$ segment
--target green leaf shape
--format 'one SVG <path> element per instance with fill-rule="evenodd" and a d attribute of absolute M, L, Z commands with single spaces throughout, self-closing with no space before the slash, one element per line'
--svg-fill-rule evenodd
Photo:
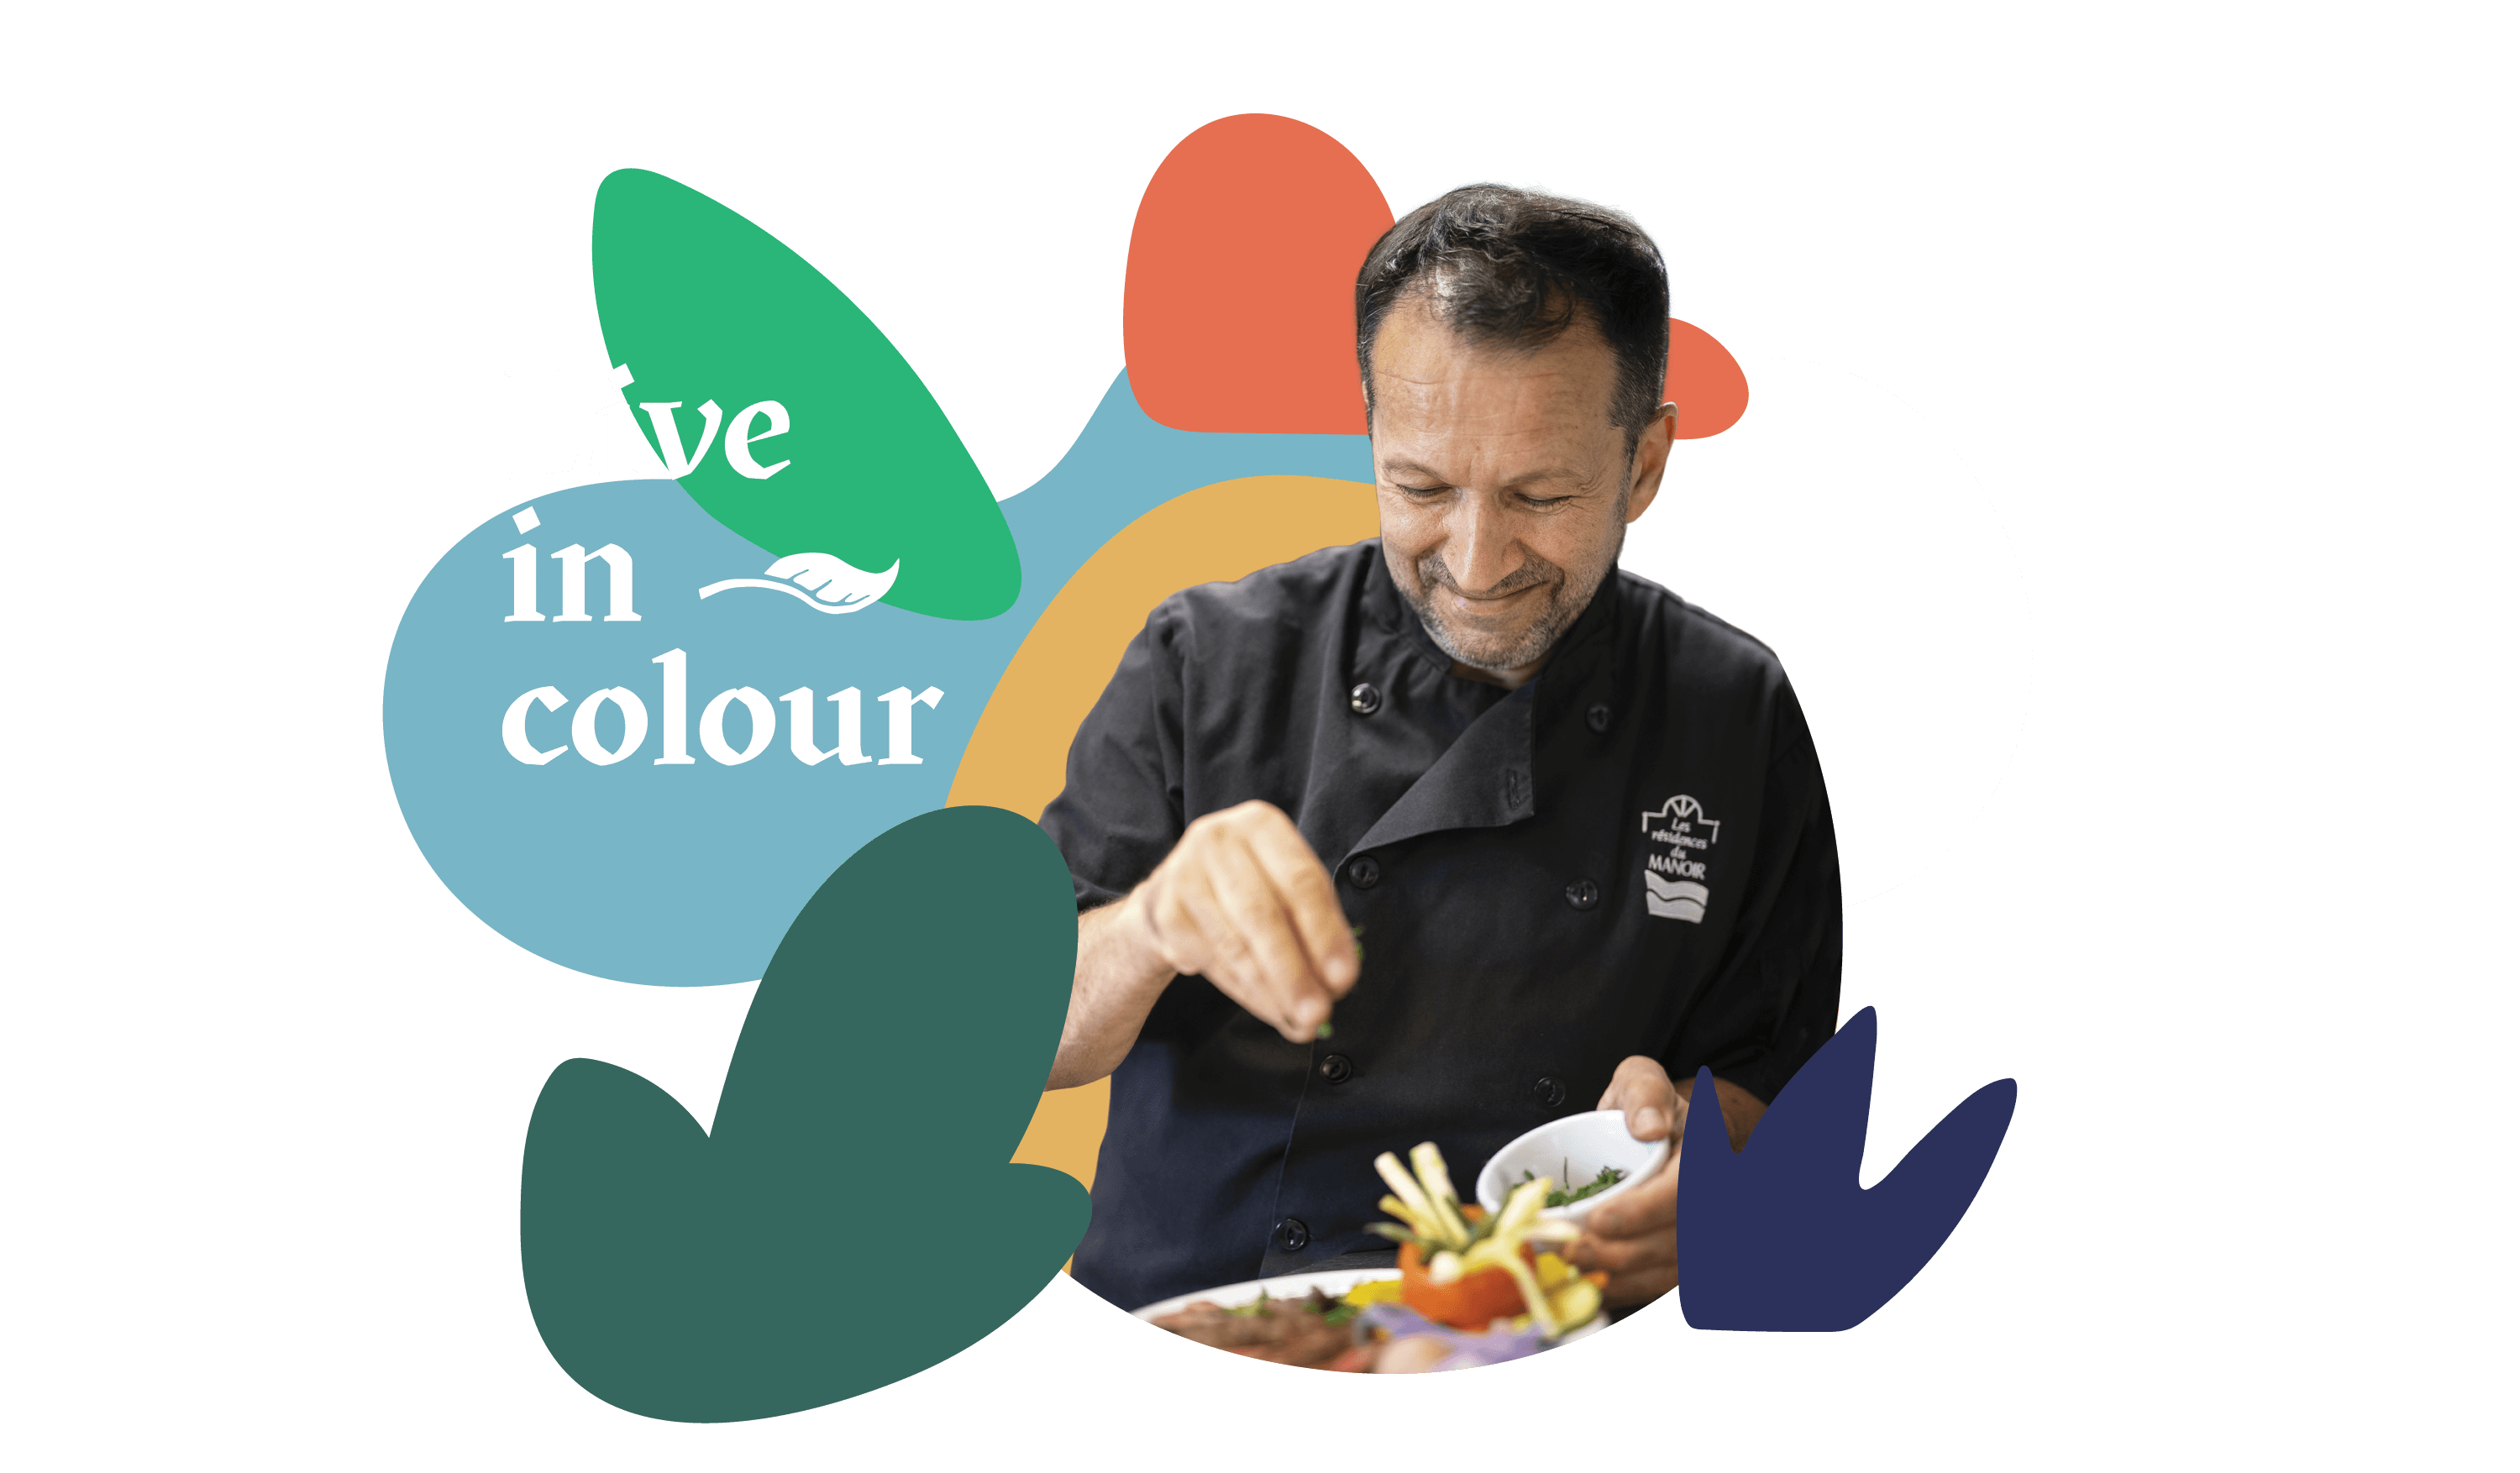
<path fill-rule="evenodd" d="M 592 268 L 602 328 L 611 361 L 634 376 L 622 391 L 633 418 L 670 469 L 677 460 L 640 404 L 672 404 L 681 452 L 694 455 L 704 434 L 703 404 L 718 405 L 721 427 L 678 481 L 711 517 L 774 555 L 832 554 L 871 576 L 900 564 L 883 602 L 922 614 L 966 621 L 993 617 L 1012 605 L 1021 588 L 1017 551 L 998 504 L 946 415 L 894 345 L 835 285 L 768 232 L 698 191 L 651 171 L 621 168 L 608 176 L 597 193 Z M 790 428 L 772 436 L 767 413 L 753 420 L 750 454 L 761 469 L 788 463 L 762 480 L 741 473 L 728 454 L 730 437 L 745 408 L 765 402 L 784 407 Z"/>
<path fill-rule="evenodd" d="M 523 1272 L 532 1313 L 552 1356 L 587 1391 L 623 1409 L 661 1419 L 711 1423 L 780 1415 L 840 1401 L 913 1374 L 977 1342 L 1033 1298 L 1074 1251 L 1091 1216 L 1086 1190 L 1062 1172 L 1010 1161 L 1033 1113 L 1062 1027 L 1075 963 L 1076 922 L 1068 870 L 1054 843 L 1027 820 L 996 808 L 935 810 L 895 826 L 846 861 L 800 911 L 763 976 L 733 1057 L 712 1133 L 644 1077 L 599 1061 L 572 1058 L 554 1071 L 536 1103 L 525 1145 L 519 1217 Z"/>

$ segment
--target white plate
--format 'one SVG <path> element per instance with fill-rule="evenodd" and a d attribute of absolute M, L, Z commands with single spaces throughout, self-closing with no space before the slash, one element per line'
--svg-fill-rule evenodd
<path fill-rule="evenodd" d="M 1195 1301 L 1210 1301 L 1227 1310 L 1254 1302 L 1264 1291 L 1273 1299 L 1305 1298 L 1317 1287 L 1329 1297 L 1338 1298 L 1361 1283 L 1378 1280 L 1397 1280 L 1401 1275 L 1396 1266 L 1392 1267 L 1297 1273 L 1239 1283 L 1167 1299 L 1132 1312 L 1135 1317 L 1150 1321 L 1157 1317 L 1178 1312 Z M 1604 1313 L 1546 1344 L 1559 1345 L 1594 1334 L 1609 1322 Z"/>

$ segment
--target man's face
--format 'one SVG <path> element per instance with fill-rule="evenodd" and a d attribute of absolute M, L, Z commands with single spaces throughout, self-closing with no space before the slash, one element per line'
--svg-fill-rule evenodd
<path fill-rule="evenodd" d="M 1372 430 L 1384 555 L 1392 577 L 1440 646 L 1460 663 L 1514 686 L 1530 678 L 1613 567 L 1628 523 L 1643 513 L 1658 489 L 1676 423 L 1669 407 L 1640 436 L 1632 462 L 1625 431 L 1610 420 L 1617 362 L 1591 326 L 1580 323 L 1536 354 L 1473 347 L 1437 320 L 1421 297 L 1396 305 L 1380 326 L 1372 353 L 1374 403 Z"/>

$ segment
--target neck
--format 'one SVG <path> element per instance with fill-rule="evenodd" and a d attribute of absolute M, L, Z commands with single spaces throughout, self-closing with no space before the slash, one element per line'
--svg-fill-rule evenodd
<path fill-rule="evenodd" d="M 1453 660 L 1452 673 L 1458 677 L 1500 686 L 1509 691 L 1517 689 L 1535 679 L 1547 662 L 1548 657 L 1545 653 L 1541 658 L 1527 665 L 1508 670 L 1496 670 L 1470 665 L 1458 659 Z"/>

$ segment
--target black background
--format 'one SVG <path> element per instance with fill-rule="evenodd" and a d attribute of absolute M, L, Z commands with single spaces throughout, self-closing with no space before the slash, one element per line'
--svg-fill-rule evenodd
<path fill-rule="evenodd" d="M 2108 372 L 2093 355 L 2113 278 L 2071 175 L 2033 189 L 1989 154 L 1845 133 L 1820 150 L 1688 142 L 1664 109 L 1548 121 L 1496 112 L 1420 121 L 1364 106 L 1298 106 L 1258 92 L 1184 109 L 1041 106 L 1006 115 L 833 115 L 830 151 L 764 149 L 729 127 L 671 146 L 539 143 L 434 151 L 399 168 L 367 248 L 409 255 L 363 286 L 420 323 L 406 368 L 431 384 L 428 432 L 392 453 L 402 481 L 368 549 L 380 587 L 410 590 L 458 537 L 511 507 L 508 368 L 558 368 L 546 391 L 551 442 L 611 399 L 587 272 L 587 224 L 598 180 L 620 165 L 655 168 L 748 216 L 841 284 L 920 371 L 1000 495 L 1019 494 L 1066 452 L 1121 364 L 1121 277 L 1138 192 L 1173 144 L 1220 114 L 1278 110 L 1331 132 L 1373 171 L 1395 211 L 1468 178 L 1543 184 L 1636 211 L 1672 257 L 1677 312 L 1738 354 L 1818 360 L 1887 386 L 1959 448 L 2013 538 L 2036 624 L 2036 690 L 2010 774 L 1959 845 L 1911 882 L 1847 914 L 1846 1014 L 1880 1008 L 1880 1049 L 1864 1181 L 1876 1181 L 1948 1110 L 1990 1080 L 2018 1079 L 2022 1103 L 1977 1204 L 1912 1285 L 1850 1335 L 1771 1338 L 1692 1332 L 1669 1298 L 1584 1346 L 1414 1393 L 1414 1398 L 1571 1398 L 1723 1369 L 1859 1380 L 1954 1340 L 2023 1348 L 2070 1327 L 2096 1289 L 2056 1254 L 2056 1232 L 2083 1233 L 2094 1210 L 2066 1185 L 2087 1164 L 2077 1122 L 2108 1081 L 2073 1022 L 2104 998 L 2107 921 L 2079 820 L 2096 777 L 2076 743 L 2099 698 L 2104 589 L 2082 579 L 2092 405 Z M 1389 1403 L 1380 1382 L 1256 1367 L 1146 1329 L 1061 1276 L 999 1332 L 946 1363 L 849 1403 L 742 1428 L 677 1428 L 627 1415 L 583 1393 L 541 1348 L 517 1268 L 517 1177 L 527 1116 L 552 1067 L 580 1054 L 639 1070 L 708 1122 L 752 987 L 650 990 L 568 973 L 493 934 L 438 883 L 403 826 L 379 747 L 332 823 L 360 826 L 354 898 L 325 931 L 358 957 L 359 984 L 399 1001 L 368 1060 L 372 1172 L 393 1254 L 365 1342 L 428 1347 L 403 1377 L 376 1382 L 377 1406 L 450 1431 L 493 1425 L 701 1448 L 821 1433 L 832 1439 L 1028 1397 L 1072 1429 L 1135 1415 L 1156 1381 L 1185 1376 L 1212 1416 L 1298 1403 L 1311 1412 Z M 381 599 L 361 657 L 380 684 L 402 602 Z M 949 1040 L 899 1040 L 934 1053 L 937 1092 L 954 1088 Z M 645 441 L 633 437 L 642 476 L 663 476 Z"/>

